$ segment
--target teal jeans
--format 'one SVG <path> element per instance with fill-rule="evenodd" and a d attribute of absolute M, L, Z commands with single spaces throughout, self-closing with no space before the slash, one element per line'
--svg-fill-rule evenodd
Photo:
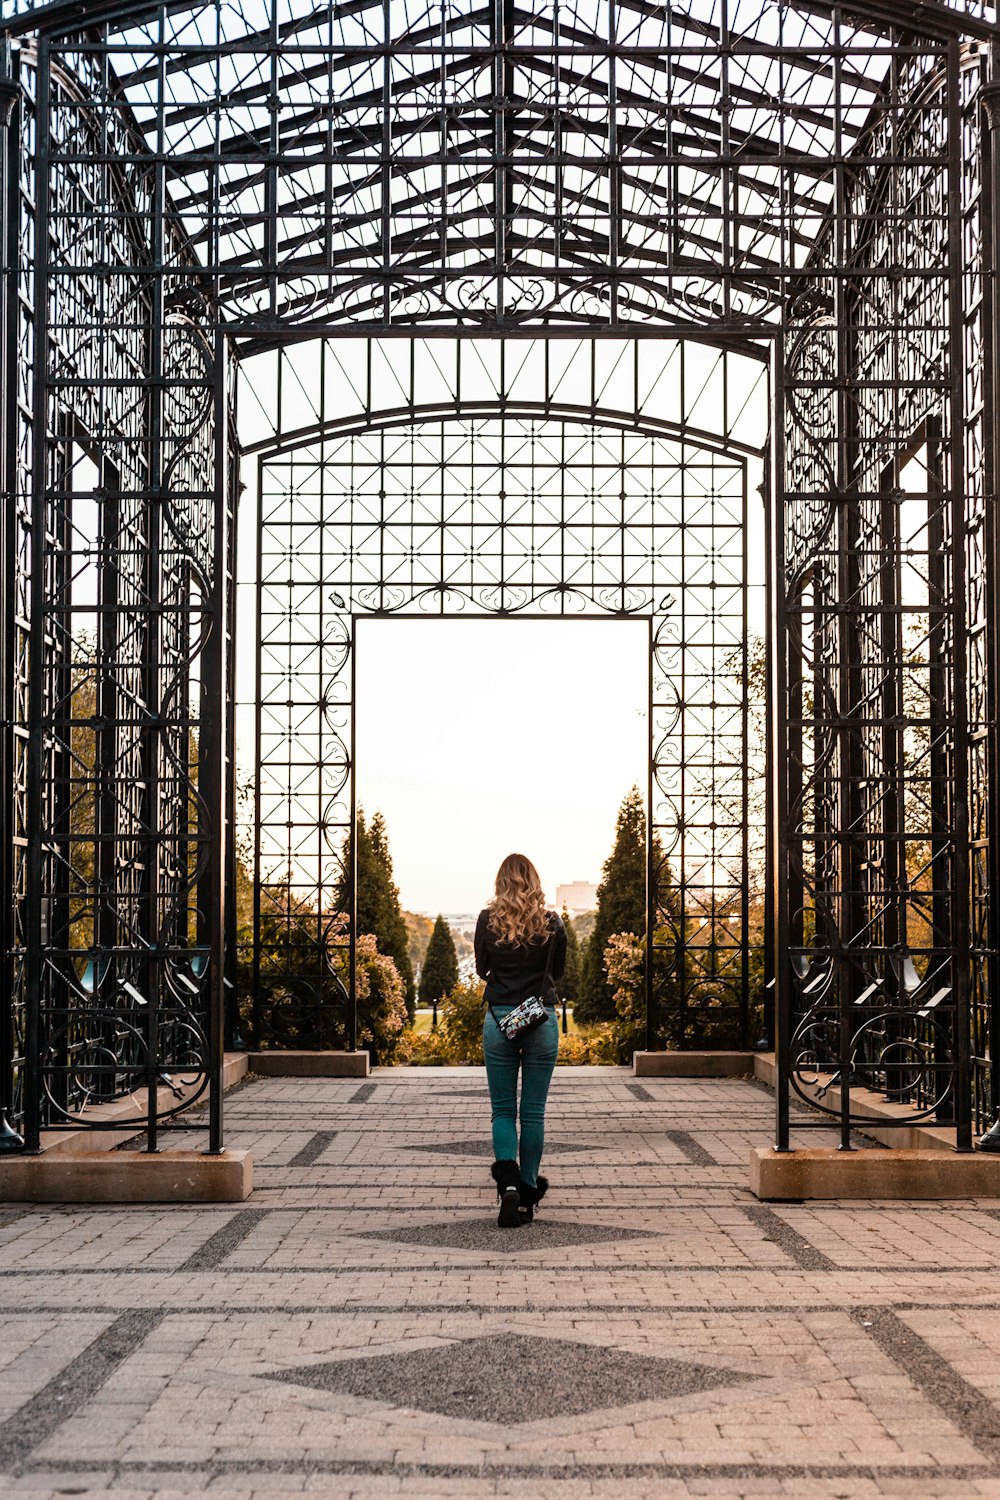
<path fill-rule="evenodd" d="M 535 1187 L 544 1145 L 544 1117 L 547 1095 L 558 1051 L 559 1029 L 554 1012 L 550 1010 L 544 1023 L 517 1043 L 507 1041 L 488 1009 L 484 1018 L 483 1039 L 484 1053 L 492 1110 L 492 1132 L 494 1156 L 498 1160 L 518 1160 L 522 1179 L 527 1185 Z M 519 1070 L 521 1075 L 520 1124 L 520 1147 L 518 1151 L 517 1110 L 517 1087 Z M 496 1006 L 497 1016 L 506 1015 L 512 1006 Z"/>

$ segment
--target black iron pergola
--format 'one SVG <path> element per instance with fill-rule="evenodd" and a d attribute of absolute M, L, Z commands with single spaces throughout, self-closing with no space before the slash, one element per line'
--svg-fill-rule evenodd
<path fill-rule="evenodd" d="M 854 1087 L 877 1088 L 917 1117 L 953 1124 L 962 1150 L 997 1108 L 992 995 L 996 982 L 998 583 L 994 494 L 998 135 L 993 115 L 1000 31 L 983 5 L 747 0 L 417 0 L 4 3 L 2 571 L 4 996 L 0 1081 L 10 1149 L 37 1149 L 41 1130 L 93 1122 L 102 1103 L 135 1094 L 151 1147 L 197 1094 L 208 1094 L 209 1149 L 222 1147 L 221 1056 L 247 973 L 256 1045 L 355 1044 L 353 872 L 343 859 L 354 817 L 354 634 L 369 615 L 617 616 L 649 621 L 648 1045 L 752 1044 L 759 1006 L 777 1018 L 778 1146 L 787 1146 L 789 1098 L 819 1076 L 841 1084 L 834 1119 L 848 1144 Z M 256 527 L 252 923 L 237 932 L 236 529 L 238 509 Z M 753 655 L 757 597 L 766 654 Z"/>

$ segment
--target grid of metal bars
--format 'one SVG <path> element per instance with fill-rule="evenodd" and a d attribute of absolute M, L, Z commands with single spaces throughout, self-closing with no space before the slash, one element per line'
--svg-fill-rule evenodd
<path fill-rule="evenodd" d="M 750 622 L 763 626 L 763 569 L 750 578 L 747 537 L 755 519 L 762 535 L 760 497 L 748 494 L 748 466 L 760 472 L 761 456 L 747 440 L 759 428 L 763 391 L 759 366 L 745 370 L 744 399 L 730 423 L 727 454 L 692 440 L 700 411 L 715 409 L 736 356 L 683 345 L 536 343 L 528 345 L 328 345 L 305 383 L 300 372 L 284 405 L 292 436 L 276 431 L 260 457 L 257 586 L 254 920 L 251 953 L 255 1040 L 268 1045 L 343 1045 L 355 1035 L 348 999 L 352 877 L 345 860 L 354 816 L 354 636 L 364 617 L 640 618 L 649 621 L 651 832 L 666 858 L 653 883 L 650 1043 L 748 1046 L 757 1016 L 763 934 L 743 893 L 764 887 L 763 807 L 743 790 L 752 700 Z M 270 391 L 288 386 L 287 351 L 254 374 Z"/>
<path fill-rule="evenodd" d="M 779 809 L 779 943 L 791 960 L 778 971 L 783 1082 L 813 1100 L 817 1080 L 827 1089 L 821 1104 L 849 1139 L 852 1086 L 912 1107 L 900 1125 L 916 1117 L 956 1125 L 959 1146 L 967 1149 L 995 1106 L 989 989 L 996 947 L 990 899 L 997 842 L 991 838 L 989 785 L 996 750 L 990 709 L 991 593 L 996 577 L 987 502 L 989 436 L 984 431 L 985 388 L 982 219 L 982 86 L 988 63 L 986 50 L 951 37 L 914 55 L 894 57 L 889 79 L 901 107 L 874 116 L 864 141 L 865 166 L 837 175 L 838 203 L 820 250 L 837 270 L 792 312 L 779 394 L 786 415 L 777 633 L 780 659 L 779 703 L 787 706 L 780 751 L 790 768 Z M 787 1143 L 787 1089 L 781 1087 L 779 1142 Z"/>
<path fill-rule="evenodd" d="M 235 363 L 282 346 L 304 371 L 325 338 L 522 341 L 547 352 L 565 340 L 713 348 L 771 361 L 772 449 L 768 470 L 772 884 L 767 891 L 779 1028 L 779 1144 L 786 1143 L 788 1091 L 836 1076 L 846 1137 L 852 1086 L 863 1084 L 956 1125 L 961 1146 L 997 1104 L 991 993 L 996 965 L 996 549 L 994 495 L 998 148 L 991 114 L 998 34 L 989 7 L 883 0 L 861 5 L 622 0 L 309 3 L 294 1 L 2 0 L 7 50 L 3 308 L 3 576 L 5 959 L 12 1001 L 0 1041 L 5 1108 L 32 1144 L 40 1128 L 107 1096 L 142 1087 L 153 1141 L 161 1074 L 217 1081 L 224 983 L 233 979 L 234 748 L 231 702 Z M 407 410 L 392 427 L 380 394 L 360 414 L 417 450 L 435 425 L 462 443 L 562 442 L 578 412 Z M 341 443 L 340 473 L 357 468 L 362 429 L 332 431 L 337 402 L 322 388 L 319 418 L 299 433 L 276 406 L 270 428 L 298 450 L 287 466 Z M 740 456 L 727 442 L 745 377 L 732 365 L 714 418 L 671 437 L 633 425 L 646 444 Z M 710 805 L 728 749 L 721 742 L 700 770 L 687 749 L 676 777 Z M 653 652 L 655 694 L 672 692 L 677 665 L 668 633 Z M 606 405 L 584 397 L 592 438 L 609 441 Z M 715 619 L 688 572 L 676 585 L 702 621 Z M 696 945 L 686 922 L 673 946 L 682 967 Z M 624 561 L 610 589 L 631 608 Z"/>
<path fill-rule="evenodd" d="M 227 394 L 229 356 L 220 334 L 171 297 L 172 281 L 142 275 L 137 264 L 171 236 L 163 209 L 162 172 L 139 170 L 126 119 L 85 109 L 88 92 L 107 83 L 98 58 L 55 53 L 45 39 L 19 60 L 22 100 L 10 128 L 8 160 L 30 163 L 9 226 L 5 340 L 8 372 L 18 372 L 5 405 L 4 619 L 6 856 L 11 862 L 5 921 L 4 1105 L 8 1130 L 34 1150 L 42 1127 L 110 1127 L 124 1115 L 146 1123 L 149 1149 L 182 1108 L 209 1093 L 211 1142 L 221 1142 L 218 1000 L 223 864 L 216 845 L 225 781 L 226 602 L 231 574 L 232 436 Z"/>

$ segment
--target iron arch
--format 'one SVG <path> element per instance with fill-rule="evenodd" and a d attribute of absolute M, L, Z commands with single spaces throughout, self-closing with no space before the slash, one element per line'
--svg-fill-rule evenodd
<path fill-rule="evenodd" d="M 731 6 L 602 0 L 559 10 L 452 2 L 398 26 L 393 8 L 329 4 L 295 16 L 285 5 L 5 3 L 4 244 L 3 622 L 4 949 L 10 998 L 0 1038 L 4 1107 L 31 1147 L 50 1124 L 54 1077 L 73 1110 L 73 1067 L 48 1045 L 67 1011 L 84 1038 L 119 1023 L 138 1032 L 149 1135 L 163 1116 L 156 1081 L 190 1063 L 186 1007 L 200 1036 L 199 1077 L 212 1079 L 212 1141 L 219 1144 L 223 996 L 234 993 L 233 535 L 239 447 L 235 367 L 314 335 L 341 340 L 525 340 L 658 343 L 686 338 L 771 359 L 770 663 L 774 970 L 779 1026 L 779 1143 L 787 1144 L 789 1083 L 818 1061 L 795 1053 L 795 1033 L 823 1039 L 822 1068 L 885 1089 L 954 1126 L 962 1149 L 1000 1100 L 990 1060 L 1000 1042 L 991 992 L 997 961 L 997 620 L 995 307 L 997 26 L 978 5 Z M 790 870 L 816 871 L 812 978 L 791 961 Z M 87 682 L 114 713 L 108 763 L 97 768 L 80 705 Z M 89 956 L 94 990 L 68 993 L 64 980 L 100 906 L 109 940 Z M 116 486 L 80 486 L 73 422 L 93 434 Z M 77 637 L 93 606 L 80 579 L 95 580 L 108 629 L 87 657 Z M 180 911 L 200 845 L 214 851 L 187 916 L 163 939 L 165 913 Z M 799 702 L 790 679 L 788 641 L 801 641 L 815 681 Z M 115 856 L 95 860 L 89 808 Z M 124 1076 L 112 1048 L 107 1087 L 120 1093 Z"/>

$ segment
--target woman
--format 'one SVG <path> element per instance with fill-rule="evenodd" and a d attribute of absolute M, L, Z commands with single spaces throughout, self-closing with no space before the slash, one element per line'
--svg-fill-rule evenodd
<path fill-rule="evenodd" d="M 492 1168 L 500 1202 L 499 1227 L 511 1227 L 531 1221 L 534 1208 L 549 1185 L 538 1173 L 544 1144 L 544 1110 L 557 1053 L 559 1032 L 555 1014 L 557 999 L 554 982 L 564 973 L 567 935 L 559 916 L 547 910 L 537 870 L 525 855 L 514 853 L 503 860 L 496 877 L 494 900 L 480 914 L 474 939 L 477 974 L 486 979 L 483 1045 L 492 1109 L 492 1134 L 495 1159 Z M 509 1041 L 496 1022 L 531 996 L 542 1000 L 548 1012 L 544 1023 L 515 1042 Z M 521 1070 L 520 1149 L 517 1128 L 517 1080 Z"/>

